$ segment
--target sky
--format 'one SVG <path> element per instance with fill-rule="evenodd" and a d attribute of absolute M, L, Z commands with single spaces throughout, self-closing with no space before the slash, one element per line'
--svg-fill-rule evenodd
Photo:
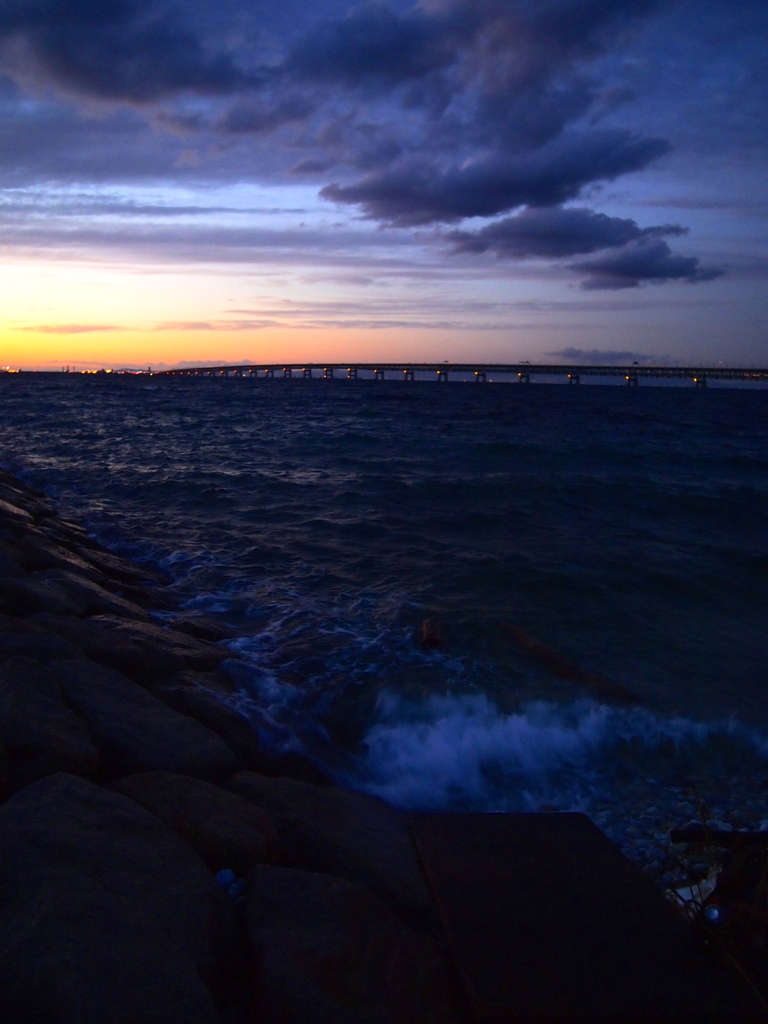
<path fill-rule="evenodd" d="M 768 366 L 768 3 L 751 0 L 307 0 L 0 0 L 0 366 L 47 369 L 343 360 L 609 362 Z"/>

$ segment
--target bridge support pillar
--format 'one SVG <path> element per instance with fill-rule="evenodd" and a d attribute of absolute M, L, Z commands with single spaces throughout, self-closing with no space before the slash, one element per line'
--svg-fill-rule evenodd
<path fill-rule="evenodd" d="M 356 367 L 349 367 L 347 373 L 347 380 L 356 380 L 357 378 L 358 372 Z"/>
<path fill-rule="evenodd" d="M 475 371 L 474 375 L 477 382 L 486 382 L 486 371 Z"/>
<path fill-rule="evenodd" d="M 307 378 L 311 379 L 312 375 L 312 371 L 311 368 L 303 367 L 302 374 L 303 378 Z"/>
<path fill-rule="evenodd" d="M 626 381 L 628 386 L 633 387 L 637 387 L 639 382 L 636 373 L 631 375 L 626 375 Z"/>
<path fill-rule="evenodd" d="M 580 385 L 580 375 L 576 373 L 577 374 L 568 374 L 568 378 L 569 384 L 574 385 Z"/>
<path fill-rule="evenodd" d="M 292 376 L 292 368 L 288 367 L 287 368 L 283 368 L 283 377 L 286 378 L 291 378 Z"/>
<path fill-rule="evenodd" d="M 332 367 L 326 367 L 324 370 L 324 379 L 333 379 L 334 375 L 334 371 Z"/>
<path fill-rule="evenodd" d="M 524 384 L 530 384 L 530 374 L 526 372 L 518 372 L 519 383 Z"/>
<path fill-rule="evenodd" d="M 265 378 L 272 379 L 274 376 L 274 370 L 271 368 L 266 368 L 265 371 Z"/>
<path fill-rule="evenodd" d="M 439 369 L 436 371 L 438 378 L 438 382 L 448 382 L 448 369 Z"/>
<path fill-rule="evenodd" d="M 404 369 L 403 372 L 404 376 L 404 380 L 409 381 L 414 381 L 414 371 L 411 369 Z"/>
<path fill-rule="evenodd" d="M 697 377 L 693 378 L 696 388 L 707 388 L 707 379 L 704 375 L 703 377 Z"/>
<path fill-rule="evenodd" d="M 376 381 L 385 379 L 385 374 L 384 370 L 376 369 L 374 371 L 374 378 Z"/>

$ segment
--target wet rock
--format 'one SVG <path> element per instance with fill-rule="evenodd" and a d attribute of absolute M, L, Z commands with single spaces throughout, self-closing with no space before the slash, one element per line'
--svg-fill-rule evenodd
<path fill-rule="evenodd" d="M 45 498 L 29 489 L 23 489 L 18 486 L 18 480 L 14 485 L 7 481 L 0 481 L 0 499 L 16 508 L 26 511 L 33 519 L 37 520 L 54 515 L 55 509 Z"/>
<path fill-rule="evenodd" d="M 146 565 L 135 563 L 104 550 L 96 549 L 89 549 L 81 552 L 81 557 L 107 577 L 128 583 L 139 583 L 152 582 L 162 585 L 166 585 L 172 582 L 170 577 L 159 571 Z"/>
<path fill-rule="evenodd" d="M 233 639 L 236 635 L 233 631 L 211 616 L 199 615 L 201 616 L 188 616 L 177 619 L 173 623 L 174 628 L 197 639 L 213 642 L 219 642 Z"/>
<path fill-rule="evenodd" d="M 10 546 L 0 541 L 0 577 L 16 579 L 22 578 L 26 575 L 26 571 L 23 567 L 17 551 Z"/>
<path fill-rule="evenodd" d="M 70 652 L 53 656 L 63 658 L 77 658 L 85 655 L 88 659 L 114 669 L 143 684 L 148 684 L 152 678 L 168 670 L 168 665 L 173 659 L 160 657 L 160 666 L 141 646 L 115 634 L 114 630 L 106 628 L 94 618 L 82 619 L 45 613 L 39 613 L 24 621 L 32 627 L 61 639 L 62 644 L 66 641 Z M 3 637 L 0 633 L 0 656 L 2 653 Z"/>
<path fill-rule="evenodd" d="M 146 771 L 166 771 L 206 778 L 220 778 L 231 773 L 235 765 L 234 754 L 219 737 L 194 720 L 174 711 L 143 688 L 117 672 L 91 662 L 82 660 L 53 662 L 51 668 L 56 674 L 67 702 L 85 722 L 102 754 L 105 769 L 109 774 L 118 775 Z"/>
<path fill-rule="evenodd" d="M 36 578 L 34 574 L 24 579 L 0 579 L 0 608 L 3 612 L 16 616 L 26 616 L 39 612 L 46 612 L 59 615 L 82 616 L 85 612 L 85 606 L 83 602 L 72 596 L 54 582 Z"/>
<path fill-rule="evenodd" d="M 78 555 L 52 541 L 40 531 L 28 531 L 19 541 L 18 548 L 27 568 L 34 571 L 53 569 L 65 569 L 98 583 L 104 582 L 105 575 Z"/>
<path fill-rule="evenodd" d="M 153 687 L 153 694 L 177 711 L 196 720 L 222 737 L 244 765 L 254 768 L 260 765 L 263 759 L 257 735 L 245 717 L 222 702 L 229 694 L 220 690 L 212 690 L 198 680 L 214 679 L 208 673 L 179 673 L 171 682 L 162 682 Z"/>
<path fill-rule="evenodd" d="M 192 638 L 171 628 L 165 628 L 152 623 L 129 622 L 112 616 L 99 616 L 96 621 L 114 630 L 116 634 L 140 645 L 151 655 L 159 659 L 163 655 L 171 659 L 174 671 L 180 671 L 186 669 L 207 671 L 215 668 L 230 656 L 230 652 L 203 641 Z"/>
<path fill-rule="evenodd" d="M 208 644 L 150 623 L 135 622 L 111 615 L 101 615 L 82 620 L 44 614 L 37 614 L 32 621 L 80 646 L 90 659 L 122 672 L 146 685 L 184 669 L 210 669 L 225 659 L 228 653 Z"/>
<path fill-rule="evenodd" d="M 0 613 L 0 664 L 13 657 L 20 656 L 32 657 L 45 665 L 55 658 L 76 658 L 83 656 L 80 648 L 53 632 L 46 630 L 37 624 Z"/>
<path fill-rule="evenodd" d="M 51 774 L 63 771 L 86 776 L 95 774 L 99 763 L 99 755 L 85 724 L 65 703 L 57 677 L 37 661 L 23 657 L 14 657 L 0 667 L 0 742 L 10 756 L 9 777 L 12 788 L 17 788 Z"/>
<path fill-rule="evenodd" d="M 183 599 L 178 593 L 166 586 L 154 585 L 137 585 L 121 583 L 119 588 L 122 596 L 129 600 L 139 604 L 144 607 L 160 610 L 173 611 L 177 610 Z"/>
<path fill-rule="evenodd" d="M 68 775 L 56 775 L 23 789 L 0 808 L 0 906 L 0 1000 L 6 1021 L 70 1024 L 222 1024 L 222 1011 L 233 996 L 228 964 L 236 960 L 235 929 L 231 908 L 201 860 L 158 820 L 133 801 Z"/>
<path fill-rule="evenodd" d="M 0 801 L 5 800 L 9 792 L 10 786 L 10 756 L 5 748 L 0 745 Z"/>
<path fill-rule="evenodd" d="M 0 520 L 16 524 L 26 524 L 33 525 L 34 521 L 32 516 L 22 508 L 14 504 L 12 504 L 0 497 Z"/>
<path fill-rule="evenodd" d="M 406 931 L 386 906 L 362 886 L 327 875 L 261 865 L 253 870 L 248 879 L 247 923 L 256 965 L 257 1005 L 260 1020 L 298 1024 L 442 1024 L 458 1020 L 443 965 L 425 937 Z"/>
<path fill-rule="evenodd" d="M 88 536 L 87 532 L 81 525 L 54 516 L 38 524 L 40 530 L 57 543 L 69 548 L 75 552 L 82 546 L 98 549 L 100 545 L 94 540 Z"/>
<path fill-rule="evenodd" d="M 214 872 L 227 867 L 243 877 L 257 863 L 274 860 L 277 848 L 277 832 L 269 816 L 256 805 L 210 783 L 186 776 L 164 772 L 153 772 L 128 777 L 116 782 L 113 788 L 142 805 L 189 844 Z"/>
<path fill-rule="evenodd" d="M 141 607 L 123 598 L 111 593 L 95 583 L 65 570 L 51 570 L 33 574 L 28 581 L 31 584 L 43 583 L 53 585 L 71 601 L 77 603 L 83 607 L 85 613 L 93 615 L 102 614 L 111 614 L 126 618 L 149 622 L 149 614 Z"/>
<path fill-rule="evenodd" d="M 236 774 L 230 784 L 233 791 L 262 807 L 276 823 L 287 865 L 293 867 L 328 873 L 365 885 L 391 906 L 409 915 L 424 914 L 430 906 L 430 898 L 421 874 L 406 817 L 377 798 L 334 786 L 320 786 L 285 778 L 271 778 L 254 773 L 244 772 Z"/>

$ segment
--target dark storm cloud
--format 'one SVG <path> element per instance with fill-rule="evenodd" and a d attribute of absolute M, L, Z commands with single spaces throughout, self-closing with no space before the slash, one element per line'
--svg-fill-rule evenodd
<path fill-rule="evenodd" d="M 580 287 L 589 290 L 634 288 L 646 283 L 660 283 L 672 280 L 680 280 L 692 283 L 712 280 L 722 275 L 724 270 L 718 267 L 701 267 L 698 258 L 673 254 L 666 242 L 659 238 L 644 238 L 629 244 L 617 251 L 574 265 L 574 269 L 588 275 Z"/>
<path fill-rule="evenodd" d="M 520 258 L 529 257 L 562 258 L 622 246 L 641 237 L 685 234 L 685 229 L 679 225 L 668 225 L 640 228 L 634 220 L 612 217 L 583 208 L 530 208 L 513 217 L 502 219 L 475 232 L 455 231 L 445 237 L 454 242 L 455 252 L 478 253 L 493 251 L 500 257 Z"/>
<path fill-rule="evenodd" d="M 622 59 L 638 33 L 683 9 L 677 0 L 327 0 L 284 0 L 279 6 L 259 0 L 0 0 L 0 182 L 18 184 L 39 180 L 80 183 L 144 179 L 205 182 L 283 180 L 291 172 L 321 186 L 321 196 L 385 225 L 410 227 L 519 213 L 476 231 L 456 231 L 450 237 L 459 252 L 559 259 L 608 251 L 574 266 L 588 290 L 630 288 L 646 282 L 710 280 L 723 271 L 700 267 L 696 257 L 674 255 L 660 236 L 681 233 L 678 227 L 640 228 L 634 221 L 560 207 L 605 183 L 646 168 L 671 150 L 666 123 L 642 135 L 620 121 L 637 85 L 677 75 L 646 46 L 645 71 L 633 73 Z M 734 52 L 743 46 L 755 17 L 741 18 L 738 37 L 727 42 Z"/>
<path fill-rule="evenodd" d="M 0 7 L 0 40 L 15 45 L 27 71 L 36 72 L 42 79 L 100 99 L 145 102 L 184 91 L 206 94 L 227 94 L 249 83 L 248 75 L 236 67 L 227 53 L 208 53 L 200 37 L 170 5 L 154 0 L 7 0 Z"/>
<path fill-rule="evenodd" d="M 320 190 L 323 197 L 337 202 L 360 205 L 368 217 L 398 225 L 422 225 L 438 221 L 449 222 L 475 216 L 490 216 L 523 205 L 554 205 L 575 198 L 586 184 L 599 180 L 611 180 L 625 173 L 641 169 L 669 150 L 669 144 L 662 139 L 640 139 L 620 130 L 572 133 L 545 147 L 519 157 L 501 154 L 450 168 L 442 173 L 432 166 L 420 162 L 368 176 L 358 183 L 346 186 L 330 185 Z"/>

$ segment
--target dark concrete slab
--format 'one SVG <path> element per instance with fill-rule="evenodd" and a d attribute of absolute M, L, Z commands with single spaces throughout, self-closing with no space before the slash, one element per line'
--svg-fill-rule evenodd
<path fill-rule="evenodd" d="M 445 935 L 476 1021 L 714 1021 L 766 1019 L 753 1002 L 752 991 L 711 952 L 699 944 L 688 925 L 678 918 L 657 889 L 584 814 L 427 814 L 411 816 L 411 825 L 418 852 L 437 905 Z"/>

